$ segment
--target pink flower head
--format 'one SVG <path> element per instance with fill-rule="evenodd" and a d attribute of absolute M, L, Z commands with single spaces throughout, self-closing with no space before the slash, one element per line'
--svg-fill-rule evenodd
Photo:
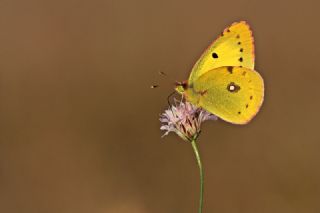
<path fill-rule="evenodd" d="M 217 117 L 203 109 L 195 106 L 188 102 L 179 102 L 175 101 L 176 106 L 172 106 L 167 109 L 160 117 L 160 121 L 162 124 L 160 129 L 166 131 L 162 137 L 167 136 L 170 132 L 174 132 L 178 135 L 183 139 L 187 141 L 191 141 L 196 139 L 200 133 L 201 123 L 207 120 L 217 120 Z"/>

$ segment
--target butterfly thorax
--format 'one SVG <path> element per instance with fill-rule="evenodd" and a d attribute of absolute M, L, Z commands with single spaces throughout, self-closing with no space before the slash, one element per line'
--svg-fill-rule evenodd
<path fill-rule="evenodd" d="M 176 82 L 176 86 L 175 89 L 179 94 L 183 95 L 183 96 L 185 99 L 193 104 L 197 105 L 199 102 L 199 96 L 198 92 L 195 91 L 193 85 L 189 85 L 187 81 L 182 81 L 184 82 Z"/>

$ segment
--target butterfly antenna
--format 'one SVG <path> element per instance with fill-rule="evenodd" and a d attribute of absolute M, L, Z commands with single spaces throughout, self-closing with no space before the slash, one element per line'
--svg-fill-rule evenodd
<path fill-rule="evenodd" d="M 158 74 L 164 77 L 165 77 L 170 80 L 174 82 L 175 82 L 175 79 L 171 78 L 173 77 L 169 75 L 162 71 L 159 71 Z"/>
<path fill-rule="evenodd" d="M 167 78 L 169 77 L 165 72 L 161 71 L 159 71 L 158 74 Z M 151 85 L 150 88 L 153 89 L 160 87 L 160 85 L 156 84 L 155 85 Z"/>
<path fill-rule="evenodd" d="M 158 74 L 163 76 L 167 76 L 167 74 L 161 71 L 159 71 Z"/>

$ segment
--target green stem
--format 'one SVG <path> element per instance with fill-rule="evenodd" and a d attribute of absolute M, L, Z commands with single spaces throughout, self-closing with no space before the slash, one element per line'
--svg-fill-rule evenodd
<path fill-rule="evenodd" d="M 204 182 L 203 169 L 199 153 L 196 143 L 196 140 L 192 140 L 191 142 L 196 158 L 199 169 L 200 175 L 200 200 L 199 209 L 199 213 L 202 213 L 203 201 L 203 192 Z"/>

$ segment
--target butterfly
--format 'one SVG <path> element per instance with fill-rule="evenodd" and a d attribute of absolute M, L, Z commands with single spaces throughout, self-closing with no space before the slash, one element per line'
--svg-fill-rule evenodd
<path fill-rule="evenodd" d="M 188 80 L 183 82 L 177 82 L 175 89 L 178 93 L 182 94 L 185 99 L 195 105 L 202 108 L 228 122 L 235 124 L 246 124 L 257 114 L 263 102 L 264 96 L 264 84 L 263 79 L 258 72 L 254 70 L 254 41 L 252 33 L 248 24 L 244 21 L 234 23 L 225 29 L 222 33 L 204 52 L 200 58 L 193 67 Z"/>

